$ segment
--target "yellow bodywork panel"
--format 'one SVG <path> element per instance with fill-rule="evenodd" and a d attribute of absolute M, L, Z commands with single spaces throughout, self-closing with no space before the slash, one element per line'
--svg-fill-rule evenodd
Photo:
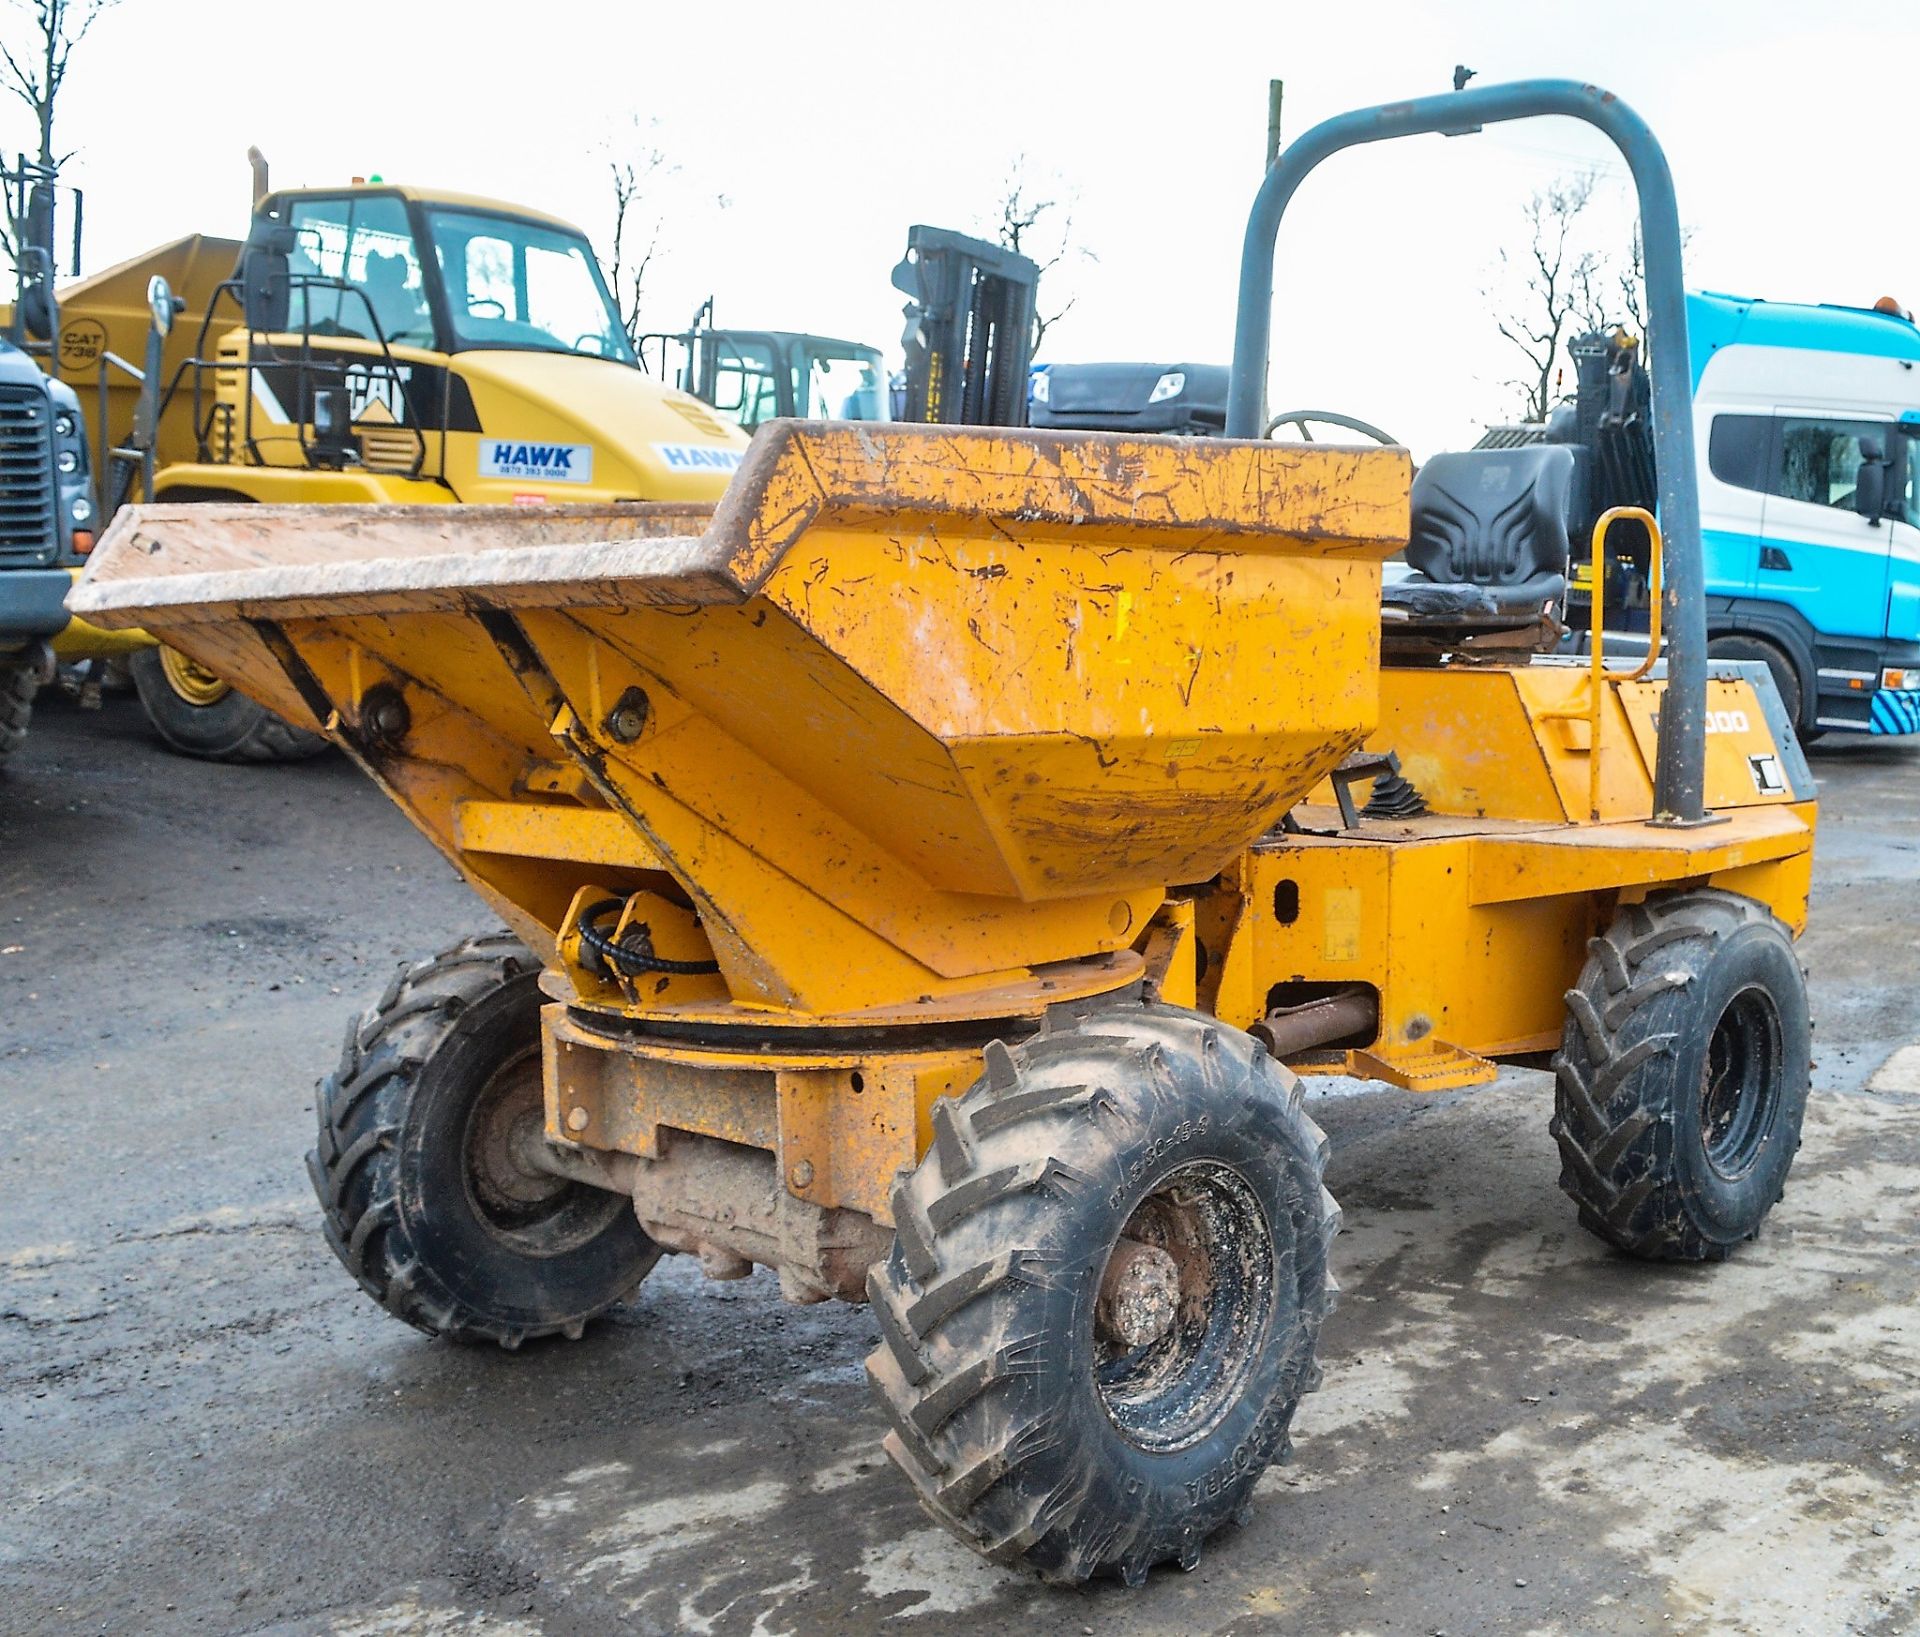
<path fill-rule="evenodd" d="M 1418 787 L 1432 812 L 1448 815 L 1556 822 L 1609 821 L 1649 817 L 1661 681 L 1615 682 L 1606 687 L 1597 754 L 1586 720 L 1552 713 L 1585 708 L 1590 684 L 1585 662 L 1535 662 L 1527 665 L 1389 668 L 1382 674 L 1380 719 L 1368 747 L 1397 753 L 1403 774 Z M 1751 682 L 1716 678 L 1709 681 L 1705 800 L 1711 809 L 1789 799 L 1784 789 L 1768 794 L 1756 785 L 1749 757 L 1776 751 L 1774 739 Z M 1589 805 L 1595 761 L 1599 769 L 1597 814 Z M 1311 799 L 1331 806 L 1332 790 L 1324 784 Z"/>
<path fill-rule="evenodd" d="M 1472 1060 L 1545 1051 L 1559 1044 L 1565 997 L 1585 960 L 1587 943 L 1618 905 L 1660 886 L 1722 885 L 1764 902 L 1796 932 L 1804 923 L 1812 812 L 1789 805 L 1740 812 L 1727 823 L 1679 833 L 1641 824 L 1571 828 L 1501 823 L 1477 830 L 1436 818 L 1265 841 L 1250 852 L 1237 881 L 1221 886 L 1235 930 L 1222 949 L 1212 1009 L 1244 1028 L 1289 999 L 1290 986 L 1364 984 L 1380 994 L 1380 1032 L 1367 1048 L 1387 1071 L 1368 1065 L 1377 1078 L 1417 1069 L 1438 1051 L 1471 1054 L 1431 1090 L 1487 1077 Z M 1338 823 L 1337 814 L 1303 809 L 1304 821 Z"/>

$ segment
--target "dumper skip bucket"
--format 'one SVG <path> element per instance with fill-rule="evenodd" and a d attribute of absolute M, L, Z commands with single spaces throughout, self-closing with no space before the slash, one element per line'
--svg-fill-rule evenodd
<path fill-rule="evenodd" d="M 72 605 L 100 625 L 141 625 L 285 716 L 319 726 L 345 745 L 524 935 L 548 948 L 581 886 L 668 875 L 700 919 L 734 999 L 822 1009 L 918 999 L 933 989 L 1129 945 L 1170 886 L 1210 878 L 1359 742 L 1377 717 L 1379 561 L 1405 541 L 1409 466 L 1403 450 L 776 422 L 762 430 L 719 506 L 480 509 L 148 507 L 123 514 L 97 552 Z"/>

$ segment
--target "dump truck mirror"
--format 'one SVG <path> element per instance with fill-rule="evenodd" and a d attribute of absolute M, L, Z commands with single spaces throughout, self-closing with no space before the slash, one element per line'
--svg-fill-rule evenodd
<path fill-rule="evenodd" d="M 291 234 L 274 233 L 261 242 L 250 242 L 243 253 L 241 275 L 243 311 L 249 328 L 257 332 L 277 332 L 287 329 L 290 307 L 290 292 L 288 266 Z"/>
<path fill-rule="evenodd" d="M 19 296 L 19 318 L 28 336 L 37 341 L 49 341 L 56 326 L 52 293 L 54 270 L 50 254 L 40 246 L 31 244 L 22 247 L 18 260 Z"/>
<path fill-rule="evenodd" d="M 36 341 L 48 341 L 52 336 L 53 324 L 46 286 L 37 284 L 28 286 L 22 291 L 20 308 L 22 322 L 29 337 Z"/>
<path fill-rule="evenodd" d="M 1857 472 L 1853 508 L 1877 528 L 1885 510 L 1887 487 L 1887 457 L 1882 444 L 1876 439 L 1862 439 L 1861 446 L 1862 460 Z"/>
<path fill-rule="evenodd" d="M 163 277 L 156 275 L 149 282 L 147 296 L 152 326 L 155 332 L 164 338 L 169 334 L 176 314 L 179 309 L 167 281 Z"/>

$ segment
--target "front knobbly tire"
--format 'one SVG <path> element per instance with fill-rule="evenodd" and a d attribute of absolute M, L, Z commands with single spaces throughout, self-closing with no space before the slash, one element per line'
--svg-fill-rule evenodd
<path fill-rule="evenodd" d="M 21 665 L 0 665 L 0 768 L 25 741 L 38 686 L 34 669 Z"/>
<path fill-rule="evenodd" d="M 1161 1560 L 1195 1567 L 1207 1535 L 1244 1515 L 1249 1493 L 1270 1459 L 1283 1458 L 1298 1398 L 1319 1384 L 1313 1349 L 1336 1288 L 1326 1264 L 1340 1214 L 1322 1184 L 1328 1142 L 1302 1109 L 1299 1083 L 1247 1036 L 1191 1011 L 1156 1004 L 1112 1009 L 1018 1047 L 988 1046 L 983 1077 L 962 1098 L 935 1103 L 931 1150 L 894 1192 L 895 1248 L 868 1278 L 883 1343 L 868 1359 L 869 1378 L 892 1426 L 885 1447 L 931 1515 L 990 1560 L 1072 1583 L 1108 1571 L 1137 1586 Z M 1246 1390 L 1191 1448 L 1149 1452 L 1129 1441 L 1102 1407 L 1091 1371 L 1093 1289 L 1119 1229 L 1159 1177 L 1196 1159 L 1219 1158 L 1251 1174 L 1273 1232 L 1276 1303 Z"/>
<path fill-rule="evenodd" d="M 1556 1109 L 1551 1128 L 1563 1160 L 1560 1186 L 1576 1203 L 1582 1224 L 1603 1241 L 1640 1258 L 1680 1261 L 1724 1260 L 1740 1242 L 1756 1237 L 1763 1219 L 1780 1197 L 1798 1144 L 1810 1076 L 1810 1033 L 1804 977 L 1786 929 L 1762 903 L 1722 889 L 1663 893 L 1624 908 L 1603 935 L 1592 940 L 1580 983 L 1567 994 L 1568 1016 L 1561 1049 L 1555 1056 Z M 1710 1161 L 1704 1102 L 1717 1030 L 1740 996 L 1773 1021 L 1772 1049 L 1755 1061 L 1753 1120 L 1741 1166 L 1721 1168 Z"/>
<path fill-rule="evenodd" d="M 516 937 L 500 932 L 473 938 L 424 963 L 400 967 L 376 1004 L 348 1025 L 337 1070 L 321 1082 L 317 1096 L 318 1138 L 306 1165 L 320 1202 L 326 1240 L 362 1290 L 394 1316 L 425 1333 L 464 1342 L 491 1342 L 509 1350 L 550 1335 L 579 1339 L 587 1322 L 638 1285 L 660 1256 L 622 1197 L 606 1194 L 605 1225 L 584 1244 L 549 1257 L 531 1258 L 489 1234 L 470 1194 L 447 1169 L 462 1162 L 461 1104 L 486 1077 L 490 1061 L 538 1046 L 539 963 Z"/>

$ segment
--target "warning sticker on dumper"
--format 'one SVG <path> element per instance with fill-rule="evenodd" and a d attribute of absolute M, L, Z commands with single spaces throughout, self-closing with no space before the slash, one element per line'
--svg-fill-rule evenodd
<path fill-rule="evenodd" d="M 482 439 L 479 445 L 479 472 L 482 477 L 528 481 L 588 484 L 592 483 L 593 447 L 585 444 L 533 443 L 503 439 Z"/>

